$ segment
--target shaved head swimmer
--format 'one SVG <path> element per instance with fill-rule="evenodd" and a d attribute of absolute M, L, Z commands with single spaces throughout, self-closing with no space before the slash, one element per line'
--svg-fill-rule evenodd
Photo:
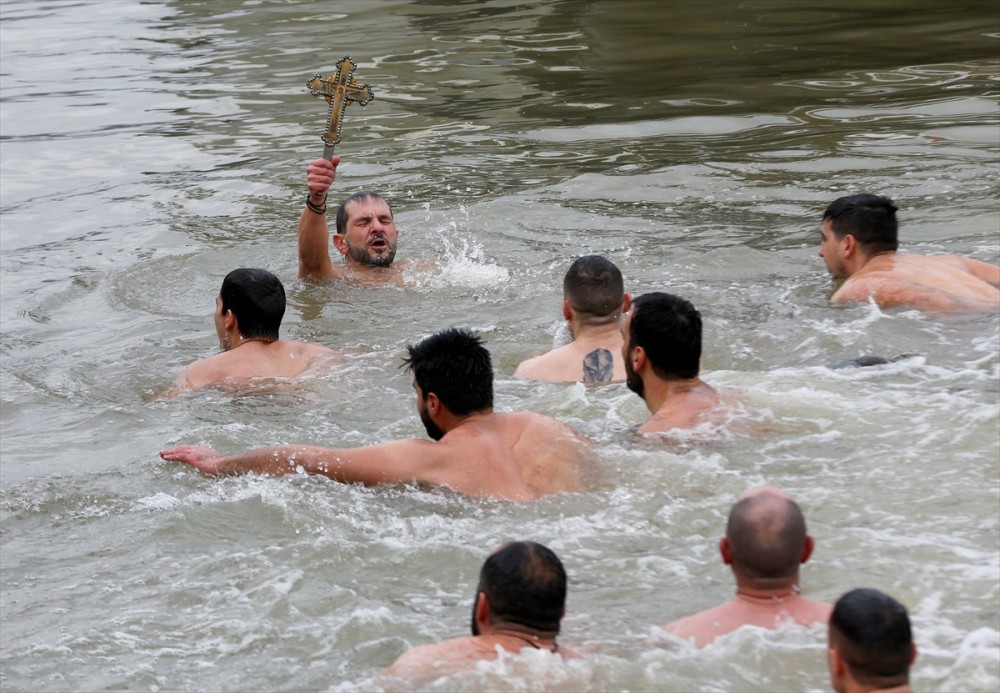
<path fill-rule="evenodd" d="M 730 566 L 736 583 L 736 598 L 721 605 L 671 623 L 665 627 L 668 632 L 703 646 L 743 626 L 777 629 L 785 622 L 806 626 L 827 621 L 831 605 L 801 597 L 799 586 L 799 566 L 807 561 L 813 552 L 814 541 L 807 531 L 804 515 L 796 502 L 783 490 L 770 486 L 760 486 L 743 493 L 731 508 L 725 535 L 719 542 L 719 550 L 724 564 Z"/>

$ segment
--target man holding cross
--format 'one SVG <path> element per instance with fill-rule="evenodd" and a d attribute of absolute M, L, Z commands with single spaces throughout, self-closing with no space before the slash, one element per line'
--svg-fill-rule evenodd
<path fill-rule="evenodd" d="M 332 237 L 333 245 L 345 260 L 344 268 L 336 267 L 331 260 L 327 240 L 329 233 L 326 217 L 328 191 L 334 181 L 340 157 L 333 154 L 335 145 L 340 142 L 344 111 L 349 104 L 357 102 L 364 106 L 374 97 L 369 85 L 358 85 L 353 75 L 356 64 L 348 55 L 337 62 L 337 70 L 325 79 L 317 74 L 306 84 L 313 95 L 324 97 L 330 106 L 323 140 L 325 144 L 323 158 L 312 161 L 307 170 L 309 193 L 298 226 L 299 278 L 345 278 L 400 282 L 399 265 L 392 267 L 396 252 L 398 234 L 389 204 L 378 194 L 364 191 L 353 194 L 342 203 L 336 212 L 336 232 Z"/>

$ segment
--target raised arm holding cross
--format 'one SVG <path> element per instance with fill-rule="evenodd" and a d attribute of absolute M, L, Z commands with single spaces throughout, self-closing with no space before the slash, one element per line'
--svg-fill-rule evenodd
<path fill-rule="evenodd" d="M 298 226 L 299 278 L 363 278 L 378 281 L 401 281 L 401 273 L 392 264 L 396 254 L 397 232 L 390 206 L 379 194 L 368 192 L 356 193 L 343 202 L 337 212 L 337 228 L 332 237 L 333 245 L 344 259 L 344 266 L 335 266 L 329 253 L 330 233 L 326 219 L 327 195 L 335 177 L 340 158 L 333 153 L 335 145 L 340 142 L 344 110 L 353 101 L 365 105 L 374 97 L 368 85 L 357 85 L 353 75 L 356 65 L 349 56 L 337 62 L 337 71 L 326 78 L 316 75 L 307 84 L 312 95 L 324 97 L 330 106 L 323 139 L 325 145 L 323 158 L 312 161 L 307 170 L 309 193 Z"/>

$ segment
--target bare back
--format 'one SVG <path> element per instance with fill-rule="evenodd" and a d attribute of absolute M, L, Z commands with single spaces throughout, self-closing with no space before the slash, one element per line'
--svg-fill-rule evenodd
<path fill-rule="evenodd" d="M 409 686 L 420 686 L 442 677 L 473 669 L 478 661 L 495 661 L 501 652 L 515 655 L 531 647 L 508 638 L 487 635 L 460 637 L 411 649 L 402 655 L 376 678 L 376 682 L 393 686 L 406 682 Z M 576 659 L 581 657 L 578 653 L 560 647 L 557 655 L 565 659 Z"/>
<path fill-rule="evenodd" d="M 175 391 L 208 387 L 257 378 L 292 378 L 300 375 L 318 361 L 326 359 L 335 360 L 338 356 L 337 352 L 323 345 L 285 340 L 278 340 L 270 343 L 254 341 L 245 342 L 236 348 L 192 363 L 181 372 L 175 381 Z"/>
<path fill-rule="evenodd" d="M 679 429 L 690 429 L 706 423 L 713 424 L 722 424 L 727 416 L 726 408 L 720 405 L 721 400 L 718 392 L 706 383 L 698 379 L 690 386 L 671 393 L 664 401 L 659 408 L 645 423 L 640 426 L 637 432 L 641 434 L 663 433 Z"/>
<path fill-rule="evenodd" d="M 624 364 L 621 355 L 621 334 L 615 331 L 616 339 L 610 339 L 599 342 L 592 340 L 578 340 L 521 363 L 514 373 L 514 377 L 551 382 L 584 382 L 590 384 L 600 384 L 624 381 L 626 376 Z"/>
<path fill-rule="evenodd" d="M 944 311 L 995 311 L 1000 309 L 1000 268 L 990 264 L 951 255 L 929 256 L 888 254 L 873 257 L 860 269 L 850 276 L 831 298 L 833 302 L 848 301 L 866 301 L 870 298 L 883 307 L 910 306 L 921 310 Z"/>
<path fill-rule="evenodd" d="M 747 625 L 767 629 L 776 629 L 793 624 L 808 628 L 817 623 L 827 623 L 832 609 L 832 605 L 798 596 L 786 601 L 776 601 L 765 604 L 746 601 L 738 597 L 730 601 L 702 612 L 683 618 L 666 625 L 665 629 L 672 634 L 683 639 L 692 640 L 698 648 L 712 643 L 715 639 Z"/>
<path fill-rule="evenodd" d="M 584 490 L 582 463 L 587 453 L 588 443 L 568 426 L 550 417 L 531 412 L 481 414 L 449 431 L 439 442 L 427 444 L 434 447 L 427 452 L 440 460 L 434 478 L 424 480 L 445 485 L 470 495 L 499 497 L 514 500 L 530 500 L 552 493 Z"/>

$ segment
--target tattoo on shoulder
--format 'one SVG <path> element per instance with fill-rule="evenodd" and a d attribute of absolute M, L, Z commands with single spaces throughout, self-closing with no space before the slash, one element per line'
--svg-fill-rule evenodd
<path fill-rule="evenodd" d="M 611 383 L 613 376 L 613 363 L 611 351 L 601 348 L 592 351 L 585 356 L 583 360 L 583 383 L 602 384 Z"/>

